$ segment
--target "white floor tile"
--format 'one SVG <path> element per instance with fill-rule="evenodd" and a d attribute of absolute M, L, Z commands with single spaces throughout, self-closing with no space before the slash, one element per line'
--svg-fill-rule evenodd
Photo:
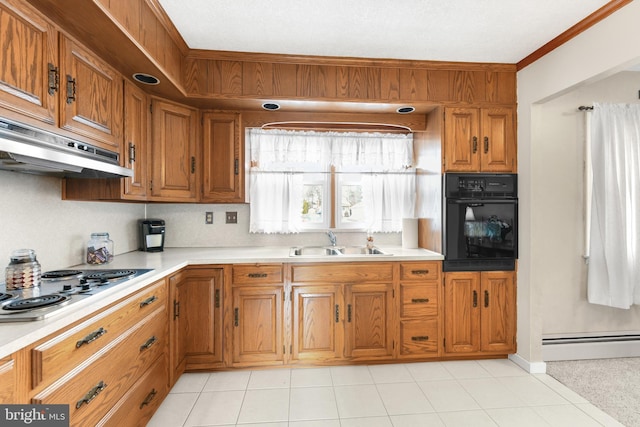
<path fill-rule="evenodd" d="M 496 427 L 497 425 L 485 411 L 457 411 L 455 412 L 442 412 L 438 414 L 446 427 Z"/>
<path fill-rule="evenodd" d="M 589 403 L 583 404 L 575 404 L 576 407 L 591 417 L 599 422 L 606 427 L 624 427 L 622 424 L 595 406 Z"/>
<path fill-rule="evenodd" d="M 527 407 L 528 408 L 512 408 L 488 409 L 487 412 L 492 419 L 501 427 L 537 427 L 550 426 L 547 422 L 531 408 Z"/>
<path fill-rule="evenodd" d="M 448 370 L 439 362 L 419 362 L 415 363 L 409 363 L 404 365 L 411 374 L 415 381 L 423 381 L 446 380 L 454 379 Z"/>
<path fill-rule="evenodd" d="M 212 372 L 203 389 L 204 392 L 211 391 L 221 391 L 242 390 L 246 390 L 251 373 L 250 371 L 226 371 L 222 372 Z"/>
<path fill-rule="evenodd" d="M 199 396 L 199 393 L 177 393 L 173 394 L 169 394 L 163 402 L 147 425 L 147 427 L 182 427 Z"/>
<path fill-rule="evenodd" d="M 508 359 L 490 359 L 486 360 L 481 360 L 477 361 L 479 365 L 493 376 L 496 377 L 527 376 L 529 376 L 529 373 Z"/>
<path fill-rule="evenodd" d="M 245 393 L 244 391 L 219 391 L 215 392 L 205 392 L 201 393 L 184 425 L 185 427 L 198 426 L 223 425 L 231 425 L 237 423 L 238 417 Z"/>
<path fill-rule="evenodd" d="M 393 427 L 393 426 L 389 417 L 368 417 L 364 418 L 341 419 L 341 427 Z"/>
<path fill-rule="evenodd" d="M 242 426 L 243 427 L 288 427 L 288 422 L 276 422 L 272 423 L 259 423 L 239 424 L 230 427 Z"/>
<path fill-rule="evenodd" d="M 333 387 L 303 387 L 299 388 L 292 388 L 290 394 L 290 399 L 289 420 L 295 421 L 306 420 L 331 419 L 338 419 L 338 413 L 335 395 Z"/>
<path fill-rule="evenodd" d="M 299 421 L 289 421 L 289 427 L 341 427 L 338 418 L 333 420 L 321 420 Z"/>
<path fill-rule="evenodd" d="M 254 389 L 286 388 L 290 387 L 291 369 L 273 369 L 271 370 L 267 370 L 251 371 L 249 382 L 247 387 L 249 390 Z"/>
<path fill-rule="evenodd" d="M 542 382 L 531 376 L 523 377 L 506 377 L 498 378 L 499 382 L 507 387 L 512 393 L 529 406 L 535 406 L 558 405 L 569 404 L 569 402 Z"/>
<path fill-rule="evenodd" d="M 410 415 L 396 415 L 390 416 L 393 427 L 445 427 L 445 425 L 437 414 L 412 414 Z"/>
<path fill-rule="evenodd" d="M 389 415 L 414 414 L 435 412 L 433 408 L 417 384 L 414 381 L 413 383 L 381 384 L 377 385 L 378 392 L 381 397 L 386 410 Z"/>
<path fill-rule="evenodd" d="M 491 374 L 487 371 L 476 361 L 470 360 L 472 361 L 451 361 L 441 362 L 447 371 L 449 371 L 454 378 L 459 379 L 482 378 L 491 377 Z"/>
<path fill-rule="evenodd" d="M 533 377 L 537 379 L 560 395 L 561 396 L 568 401 L 574 404 L 584 404 L 589 402 L 586 399 L 579 395 L 575 392 L 571 390 L 551 376 L 544 374 L 534 374 Z"/>
<path fill-rule="evenodd" d="M 414 379 L 407 368 L 401 364 L 390 364 L 388 365 L 379 365 L 369 366 L 369 370 L 373 379 L 375 384 L 389 383 L 414 382 Z"/>
<path fill-rule="evenodd" d="M 375 385 L 354 385 L 350 386 L 343 386 L 335 387 L 335 394 L 340 418 L 354 418 L 371 417 L 386 416 L 387 413 Z"/>
<path fill-rule="evenodd" d="M 506 386 L 502 384 L 495 378 L 477 378 L 475 379 L 465 379 L 459 381 L 462 386 L 482 408 L 503 408 L 527 406 L 527 404 L 516 395 L 509 390 Z"/>
<path fill-rule="evenodd" d="M 299 369 L 291 369 L 291 387 L 313 387 L 332 386 L 333 384 L 331 374 L 331 368 L 303 368 Z"/>
<path fill-rule="evenodd" d="M 437 412 L 448 411 L 455 411 L 474 410 L 481 409 L 477 402 L 471 396 L 456 380 L 442 380 L 440 381 L 429 381 L 419 382 L 418 384 L 434 408 Z"/>
<path fill-rule="evenodd" d="M 249 390 L 245 391 L 245 396 L 237 423 L 257 423 L 280 422 L 288 421 L 289 407 L 289 388 Z"/>
<path fill-rule="evenodd" d="M 183 373 L 179 378 L 176 383 L 173 387 L 170 392 L 173 393 L 184 393 L 201 392 L 209 378 L 210 373 Z"/>
<path fill-rule="evenodd" d="M 535 412 L 539 415 L 550 425 L 556 427 L 576 426 L 585 427 L 598 427 L 602 425 L 593 418 L 573 405 L 556 405 L 554 406 L 541 406 L 533 408 Z"/>
<path fill-rule="evenodd" d="M 332 381 L 334 386 L 353 385 L 374 384 L 373 379 L 367 366 L 338 366 L 331 368 Z"/>

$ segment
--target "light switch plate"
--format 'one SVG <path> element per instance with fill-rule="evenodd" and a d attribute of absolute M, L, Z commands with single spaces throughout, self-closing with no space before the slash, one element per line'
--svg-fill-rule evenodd
<path fill-rule="evenodd" d="M 205 215 L 205 224 L 213 224 L 213 212 L 206 212 Z"/>
<path fill-rule="evenodd" d="M 226 223 L 229 224 L 236 224 L 237 222 L 237 212 L 226 212 Z"/>

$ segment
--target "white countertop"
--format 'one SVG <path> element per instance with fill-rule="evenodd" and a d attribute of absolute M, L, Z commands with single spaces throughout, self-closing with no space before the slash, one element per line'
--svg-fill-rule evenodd
<path fill-rule="evenodd" d="M 407 261 L 443 260 L 443 255 L 424 249 L 406 249 L 399 247 L 379 247 L 391 255 L 351 256 L 303 257 L 289 257 L 290 247 L 275 246 L 273 247 L 226 247 L 204 248 L 165 248 L 164 252 L 152 253 L 136 251 L 116 256 L 112 262 L 97 268 L 113 268 L 118 269 L 145 268 L 154 270 L 122 284 L 102 292 L 93 298 L 89 298 L 74 304 L 53 317 L 38 321 L 0 323 L 0 359 L 49 335 L 77 320 L 93 313 L 189 265 L 255 263 L 285 263 Z M 68 267 L 87 269 L 92 267 L 85 265 Z"/>

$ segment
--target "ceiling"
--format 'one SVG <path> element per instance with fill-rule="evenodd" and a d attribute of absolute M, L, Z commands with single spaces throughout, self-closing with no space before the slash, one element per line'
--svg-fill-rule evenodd
<path fill-rule="evenodd" d="M 243 52 L 371 58 L 500 63 L 515 64 L 609 2 L 605 0 L 380 0 L 325 0 L 316 2 L 296 0 L 257 1 L 253 0 L 214 1 L 210 0 L 158 0 L 190 48 Z"/>

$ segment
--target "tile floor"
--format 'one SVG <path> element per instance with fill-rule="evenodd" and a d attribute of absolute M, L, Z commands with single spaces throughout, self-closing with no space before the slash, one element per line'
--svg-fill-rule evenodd
<path fill-rule="evenodd" d="M 556 426 L 561 427 L 620 426 L 622 425 L 549 376 L 529 374 L 510 361 L 502 360 L 432 362 L 382 365 L 259 370 L 206 373 L 186 373 L 180 378 L 147 427 L 217 426 L 312 427 L 421 427 L 427 426 L 466 427 L 501 426 L 526 427 Z"/>

